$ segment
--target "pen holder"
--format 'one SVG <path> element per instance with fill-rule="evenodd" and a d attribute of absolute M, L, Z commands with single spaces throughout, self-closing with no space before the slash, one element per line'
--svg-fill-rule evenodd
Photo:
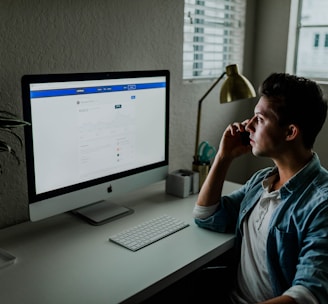
<path fill-rule="evenodd" d="M 199 173 L 199 190 L 200 190 L 209 172 L 210 166 L 210 164 L 208 163 L 196 163 L 194 162 L 192 166 L 192 170 Z"/>

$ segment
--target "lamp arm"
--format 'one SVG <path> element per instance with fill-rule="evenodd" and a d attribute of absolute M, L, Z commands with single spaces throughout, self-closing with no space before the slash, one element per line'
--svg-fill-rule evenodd
<path fill-rule="evenodd" d="M 203 101 L 214 88 L 221 80 L 224 76 L 226 73 L 227 72 L 223 72 L 221 75 L 212 85 L 201 98 L 198 102 L 197 124 L 196 135 L 195 151 L 194 156 L 194 162 L 198 163 L 197 162 L 199 161 L 198 156 L 198 147 L 199 143 L 200 127 L 201 115 L 202 103 Z"/>

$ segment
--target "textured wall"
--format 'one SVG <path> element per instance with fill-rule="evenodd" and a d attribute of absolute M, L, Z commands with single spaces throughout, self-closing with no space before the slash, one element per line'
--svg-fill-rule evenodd
<path fill-rule="evenodd" d="M 170 69 L 172 74 L 173 89 L 180 76 L 177 59 L 181 57 L 182 47 L 180 42 L 182 38 L 183 8 L 183 1 L 140 0 L 136 1 L 122 0 L 70 0 L 47 1 L 27 0 L 5 0 L 0 2 L 0 91 L 1 109 L 11 110 L 18 115 L 22 115 L 20 79 L 22 75 L 34 73 L 80 72 L 151 69 Z M 22 150 L 20 156 L 24 162 L 18 167 L 14 161 L 2 155 L 0 160 L 3 166 L 3 173 L 0 177 L 0 227 L 9 225 L 26 220 L 28 216 L 27 209 L 26 182 L 24 160 L 24 154 Z"/>

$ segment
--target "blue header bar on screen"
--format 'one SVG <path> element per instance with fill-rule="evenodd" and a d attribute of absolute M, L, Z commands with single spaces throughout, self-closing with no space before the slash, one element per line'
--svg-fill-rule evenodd
<path fill-rule="evenodd" d="M 32 91 L 30 93 L 30 98 L 39 98 L 52 97 L 72 95 L 92 94 L 99 93 L 106 93 L 122 91 L 142 90 L 146 89 L 163 88 L 167 87 L 165 82 L 157 82 L 155 83 L 147 83 L 135 84 L 117 85 L 103 86 L 89 87 L 57 89 L 40 90 Z"/>

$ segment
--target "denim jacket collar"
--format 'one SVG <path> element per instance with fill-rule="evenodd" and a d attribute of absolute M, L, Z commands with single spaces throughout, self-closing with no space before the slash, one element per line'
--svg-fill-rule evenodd
<path fill-rule="evenodd" d="M 289 180 L 281 187 L 280 192 L 281 198 L 284 199 L 294 192 L 298 192 L 299 188 L 302 187 L 303 183 L 308 183 L 312 180 L 313 180 L 320 170 L 321 166 L 320 161 L 318 155 L 314 152 L 313 151 L 313 156 L 309 162 Z M 274 167 L 271 172 L 269 172 L 265 178 L 267 178 L 275 174 L 277 174 L 278 170 L 277 167 Z M 299 182 L 302 181 L 302 183 Z"/>

